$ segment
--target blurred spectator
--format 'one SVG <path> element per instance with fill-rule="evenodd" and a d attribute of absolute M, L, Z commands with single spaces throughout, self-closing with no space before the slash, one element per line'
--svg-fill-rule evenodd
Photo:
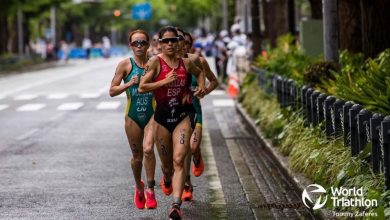
<path fill-rule="evenodd" d="M 90 54 L 92 45 L 92 41 L 87 37 L 84 37 L 83 41 L 82 42 L 82 47 L 86 52 L 86 59 L 89 59 L 90 58 Z"/>
<path fill-rule="evenodd" d="M 148 57 L 151 57 L 156 55 L 160 53 L 161 53 L 161 49 L 159 45 L 159 39 L 158 34 L 154 34 L 152 38 L 151 44 L 151 48 L 150 46 L 148 50 L 147 54 L 148 52 Z"/>
<path fill-rule="evenodd" d="M 226 45 L 227 45 L 224 40 L 225 38 L 225 41 L 227 36 L 228 38 L 228 33 L 226 30 L 222 30 L 216 38 L 213 45 L 213 54 L 216 60 L 216 67 L 219 79 L 222 81 L 224 81 L 226 77 L 226 71 L 225 71 L 227 60 L 227 50 Z M 230 41 L 230 39 L 227 40 Z"/>
<path fill-rule="evenodd" d="M 107 36 L 103 36 L 102 39 L 102 43 L 103 57 L 108 58 L 110 57 L 111 42 L 109 38 Z"/>
<path fill-rule="evenodd" d="M 51 61 L 56 59 L 57 55 L 56 57 L 55 50 L 55 45 L 52 43 L 54 42 L 48 41 L 46 45 L 46 60 L 47 60 Z"/>
<path fill-rule="evenodd" d="M 69 58 L 69 47 L 67 43 L 65 42 L 67 41 L 61 40 L 59 44 L 59 50 L 57 54 L 58 54 L 58 58 L 60 62 L 67 62 Z"/>
<path fill-rule="evenodd" d="M 229 56 L 227 64 L 227 70 L 226 68 L 227 75 L 237 75 L 246 71 L 247 70 L 248 62 L 248 53 L 247 48 L 248 46 L 247 37 L 245 34 L 241 33 L 240 26 L 239 24 L 232 24 L 230 31 L 231 29 L 232 38 L 230 42 L 229 42 L 227 46 L 228 50 L 228 56 Z"/>

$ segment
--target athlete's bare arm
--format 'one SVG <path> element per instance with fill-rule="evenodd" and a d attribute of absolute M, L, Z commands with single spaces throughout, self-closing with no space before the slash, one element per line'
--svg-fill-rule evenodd
<path fill-rule="evenodd" d="M 204 57 L 200 57 L 200 61 L 202 64 L 204 74 L 205 72 L 205 76 L 209 81 L 209 83 L 206 88 L 206 94 L 208 94 L 218 86 L 218 81 L 214 74 L 211 70 L 209 65 L 207 61 Z"/>
<path fill-rule="evenodd" d="M 124 59 L 126 60 L 123 60 L 117 65 L 116 69 L 115 74 L 111 83 L 109 93 L 111 97 L 117 96 L 123 92 L 131 86 L 137 83 L 138 83 L 138 77 L 134 77 L 128 82 L 121 85 L 121 81 L 130 71 L 132 69 L 130 59 Z"/>
<path fill-rule="evenodd" d="M 154 90 L 172 82 L 176 80 L 177 76 L 174 68 L 172 71 L 166 75 L 166 78 L 162 80 L 155 82 L 153 82 L 153 80 L 159 72 L 159 60 L 157 56 L 154 56 L 148 61 L 145 67 L 145 69 L 140 81 L 140 84 L 138 89 L 139 93 L 145 93 Z"/>
<path fill-rule="evenodd" d="M 189 72 L 197 77 L 198 86 L 198 90 L 193 94 L 201 99 L 205 94 L 205 79 L 203 71 L 198 67 L 190 60 L 188 59 L 189 60 L 185 60 L 187 64 L 188 68 L 187 68 Z"/>

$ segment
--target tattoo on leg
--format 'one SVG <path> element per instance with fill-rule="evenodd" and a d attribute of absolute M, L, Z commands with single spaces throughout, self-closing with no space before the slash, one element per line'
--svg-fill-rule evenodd
<path fill-rule="evenodd" d="M 161 150 L 163 155 L 167 155 L 167 151 L 166 146 L 162 144 L 161 146 Z"/>
<path fill-rule="evenodd" d="M 131 144 L 131 149 L 133 153 L 137 153 L 138 152 L 136 144 Z"/>
<path fill-rule="evenodd" d="M 161 138 L 159 141 L 159 143 L 161 147 L 161 151 L 164 156 L 167 155 L 167 149 L 165 145 L 164 146 L 163 142 Z"/>
<path fill-rule="evenodd" d="M 185 140 L 185 132 L 184 134 L 185 130 L 186 129 L 182 129 L 181 131 L 180 129 L 180 144 L 184 144 Z"/>
<path fill-rule="evenodd" d="M 198 141 L 197 134 L 196 132 L 193 133 L 194 135 L 193 141 L 196 142 Z"/>

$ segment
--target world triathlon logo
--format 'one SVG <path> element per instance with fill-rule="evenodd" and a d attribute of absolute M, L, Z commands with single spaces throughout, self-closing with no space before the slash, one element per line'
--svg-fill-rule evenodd
<path fill-rule="evenodd" d="M 320 185 L 316 184 L 312 184 L 310 185 L 309 185 L 303 190 L 302 195 L 302 200 L 304 204 L 307 208 L 311 208 L 314 210 L 322 208 L 326 203 L 327 199 L 326 190 Z M 323 195 L 325 195 L 325 197 L 323 200 Z M 309 205 L 308 203 L 309 201 Z"/>

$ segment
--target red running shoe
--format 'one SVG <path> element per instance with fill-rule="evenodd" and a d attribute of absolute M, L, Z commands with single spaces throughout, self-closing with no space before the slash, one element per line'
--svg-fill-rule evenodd
<path fill-rule="evenodd" d="M 173 220 L 180 220 L 182 219 L 182 215 L 180 209 L 180 207 L 175 205 L 174 206 L 173 205 L 169 214 L 169 218 Z"/>
<path fill-rule="evenodd" d="M 204 164 L 201 154 L 199 156 L 199 160 L 197 161 L 194 156 L 193 159 L 193 163 L 194 163 L 192 167 L 192 171 L 193 175 L 197 177 L 201 176 L 204 170 Z"/>
<path fill-rule="evenodd" d="M 135 206 L 139 209 L 143 209 L 145 206 L 146 198 L 145 200 L 144 189 L 144 184 L 142 180 L 141 179 L 142 189 L 143 190 L 139 190 L 136 186 L 135 189 L 134 198 L 134 202 Z"/>
<path fill-rule="evenodd" d="M 163 176 L 160 183 L 161 187 L 162 190 L 164 194 L 168 196 L 172 193 L 173 189 L 172 187 L 172 183 L 171 182 L 168 186 L 165 182 L 165 177 Z"/>
<path fill-rule="evenodd" d="M 150 191 L 146 190 L 145 193 L 146 200 L 145 207 L 145 208 L 150 209 L 156 209 L 157 205 L 157 201 L 156 200 L 154 191 Z"/>
<path fill-rule="evenodd" d="M 191 186 L 184 186 L 184 189 L 182 195 L 182 201 L 187 201 L 191 202 L 193 198 L 193 187 Z"/>

